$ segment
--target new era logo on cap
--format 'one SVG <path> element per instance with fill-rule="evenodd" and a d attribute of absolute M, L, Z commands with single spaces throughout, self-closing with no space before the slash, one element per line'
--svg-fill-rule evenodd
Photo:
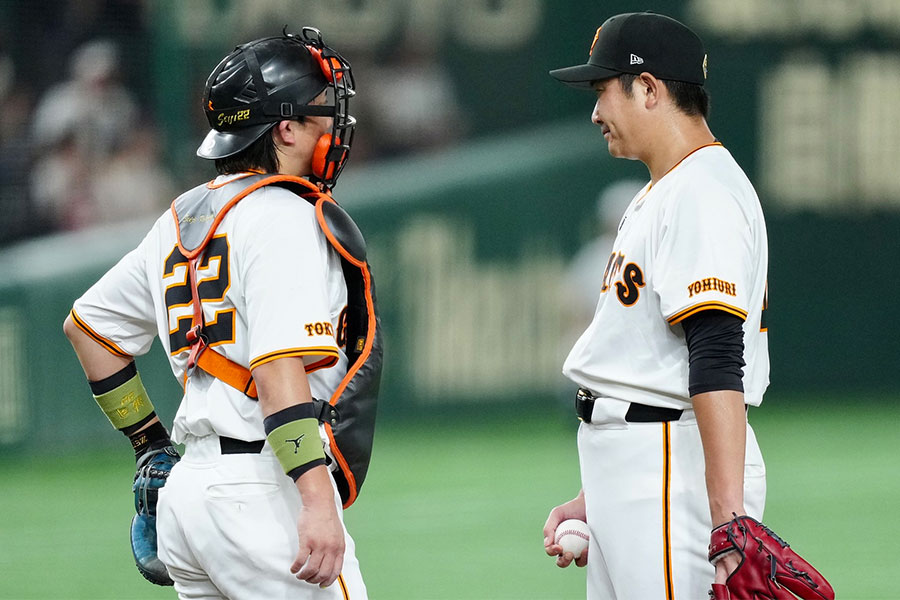
<path fill-rule="evenodd" d="M 645 71 L 660 79 L 678 81 L 704 86 L 706 78 L 704 64 L 706 53 L 700 38 L 685 25 L 667 16 L 654 13 L 642 12 L 615 15 L 606 20 L 596 32 L 591 43 L 591 50 L 587 63 L 551 71 L 551 76 L 569 85 L 590 90 L 593 82 L 614 77 L 623 73 L 639 74 Z"/>

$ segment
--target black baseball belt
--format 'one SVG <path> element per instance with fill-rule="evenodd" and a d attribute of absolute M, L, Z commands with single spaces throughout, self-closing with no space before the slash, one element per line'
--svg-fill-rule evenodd
<path fill-rule="evenodd" d="M 679 409 L 660 407 L 631 402 L 625 416 L 626 422 L 637 423 L 667 422 L 679 420 L 684 411 Z M 575 411 L 578 418 L 585 423 L 590 423 L 595 400 L 598 398 L 589 390 L 585 388 L 579 388 L 575 395 Z"/>
<path fill-rule="evenodd" d="M 260 454 L 265 443 L 265 440 L 246 441 L 228 437 L 219 437 L 221 454 Z"/>

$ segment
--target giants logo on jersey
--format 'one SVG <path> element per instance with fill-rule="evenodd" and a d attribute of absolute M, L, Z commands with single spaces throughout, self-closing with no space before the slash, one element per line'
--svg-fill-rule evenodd
<path fill-rule="evenodd" d="M 617 299 L 626 307 L 634 305 L 639 298 L 639 289 L 645 286 L 646 282 L 642 270 L 636 263 L 630 262 L 625 264 L 625 255 L 620 252 L 613 252 L 610 256 L 604 274 L 603 283 L 601 293 L 607 292 L 611 287 L 615 286 Z M 621 271 L 622 275 L 620 280 L 613 282 Z"/>

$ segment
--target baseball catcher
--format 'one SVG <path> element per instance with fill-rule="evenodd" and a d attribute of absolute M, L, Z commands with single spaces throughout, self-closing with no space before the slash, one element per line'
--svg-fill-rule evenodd
<path fill-rule="evenodd" d="M 201 103 L 211 128 L 196 154 L 214 163 L 217 176 L 180 194 L 139 244 L 76 301 L 64 325 L 96 399 L 114 427 L 131 439 L 138 466 L 133 485 L 136 513 L 131 525 L 132 550 L 138 569 L 151 583 L 174 586 L 178 598 L 290 598 L 310 600 L 365 600 L 367 594 L 353 540 L 343 523 L 343 509 L 353 504 L 365 479 L 371 454 L 382 359 L 381 335 L 372 276 L 363 235 L 330 193 L 347 160 L 356 124 L 348 106 L 356 91 L 350 64 L 311 27 L 302 27 L 299 34 L 286 33 L 238 45 L 222 59 L 208 76 Z M 132 359 L 146 353 L 157 337 L 184 392 L 170 432 L 159 421 Z M 183 444 L 183 458 L 173 447 Z"/>
<path fill-rule="evenodd" d="M 835 600 L 834 589 L 816 569 L 791 549 L 789 545 L 771 530 L 751 517 L 735 515 L 732 520 L 712 530 L 708 559 L 715 564 L 729 554 L 736 553 L 740 558 L 740 563 L 724 584 L 713 583 L 710 595 L 711 600 L 795 600 L 795 595 L 805 600 Z"/>

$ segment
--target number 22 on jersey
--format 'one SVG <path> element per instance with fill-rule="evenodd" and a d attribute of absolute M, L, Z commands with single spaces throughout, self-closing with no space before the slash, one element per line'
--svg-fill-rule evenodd
<path fill-rule="evenodd" d="M 192 323 L 192 296 L 189 278 L 189 261 L 176 245 L 165 261 L 162 280 L 165 285 L 164 300 L 168 311 L 170 355 L 175 355 L 191 347 L 186 337 Z M 213 237 L 207 245 L 204 256 L 197 268 L 197 282 L 198 294 L 202 304 L 222 302 L 230 285 L 229 262 L 229 245 L 225 233 Z M 235 316 L 235 308 L 216 310 L 214 319 L 205 323 L 203 330 L 209 346 L 234 342 Z"/>

